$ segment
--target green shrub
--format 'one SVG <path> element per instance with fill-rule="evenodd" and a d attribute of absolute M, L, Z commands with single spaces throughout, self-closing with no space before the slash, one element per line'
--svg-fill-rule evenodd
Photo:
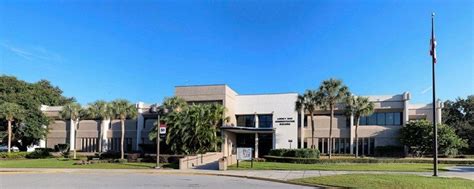
<path fill-rule="evenodd" d="M 365 158 L 357 158 L 329 159 L 307 158 L 287 157 L 265 156 L 266 161 L 269 162 L 295 163 L 308 164 L 322 163 L 320 164 L 329 163 L 432 163 L 432 159 L 393 159 L 385 158 L 381 159 Z M 470 165 L 474 165 L 474 160 L 438 160 L 439 163 L 444 164 L 449 164 Z"/>
<path fill-rule="evenodd" d="M 307 158 L 319 158 L 320 154 L 320 152 L 316 149 L 310 149 L 304 148 L 306 149 L 273 149 L 269 151 L 270 156 L 290 157 Z"/>
<path fill-rule="evenodd" d="M 378 157 L 404 157 L 404 150 L 403 146 L 392 146 L 388 145 L 390 146 L 379 146 L 375 147 L 374 151 L 374 155 Z"/>
<path fill-rule="evenodd" d="M 36 150 L 26 155 L 26 158 L 31 159 L 39 159 L 52 157 L 51 153 L 50 153 L 52 149 L 50 148 L 36 148 L 38 149 L 34 149 Z"/>
<path fill-rule="evenodd" d="M 128 163 L 128 160 L 126 159 L 116 159 L 115 162 L 118 163 Z"/>
<path fill-rule="evenodd" d="M 12 153 L 5 152 L 0 152 L 0 159 L 23 159 L 30 153 L 26 152 L 10 152 Z"/>

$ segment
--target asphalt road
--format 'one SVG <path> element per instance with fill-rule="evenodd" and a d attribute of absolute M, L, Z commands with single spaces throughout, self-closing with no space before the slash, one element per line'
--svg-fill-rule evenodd
<path fill-rule="evenodd" d="M 193 175 L 177 174 L 161 174 L 139 173 L 115 173 L 111 169 L 109 173 L 89 173 L 83 172 L 77 173 L 4 173 L 0 174 L 0 189 L 25 189 L 32 188 L 36 189 L 51 188 L 84 188 L 88 189 L 92 188 L 109 189 L 126 189 L 137 188 L 142 189 L 151 188 L 155 189 L 160 188 L 172 189 L 185 188 L 189 188 L 244 189 L 258 189 L 269 188 L 273 189 L 300 188 L 311 188 L 296 185 L 292 185 L 281 183 L 250 179 L 221 176 Z"/>

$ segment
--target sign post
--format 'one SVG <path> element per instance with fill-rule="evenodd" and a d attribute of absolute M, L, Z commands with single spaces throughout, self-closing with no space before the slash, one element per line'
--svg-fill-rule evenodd
<path fill-rule="evenodd" d="M 251 160 L 251 166 L 253 169 L 253 162 L 252 153 L 253 149 L 251 148 L 237 148 L 237 167 L 239 167 L 239 160 Z"/>

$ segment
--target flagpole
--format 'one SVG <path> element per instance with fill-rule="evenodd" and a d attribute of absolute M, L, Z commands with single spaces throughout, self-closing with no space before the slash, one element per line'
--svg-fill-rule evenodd
<path fill-rule="evenodd" d="M 438 176 L 438 149 L 437 134 L 436 113 L 436 90 L 435 85 L 436 87 L 435 78 L 435 72 L 436 56 L 435 46 L 434 25 L 434 18 L 435 14 L 433 12 L 432 14 L 432 34 L 431 38 L 432 64 L 432 86 L 433 92 L 432 90 L 433 98 L 433 104 L 432 102 L 433 108 L 433 131 L 434 135 L 433 142 L 433 176 Z"/>

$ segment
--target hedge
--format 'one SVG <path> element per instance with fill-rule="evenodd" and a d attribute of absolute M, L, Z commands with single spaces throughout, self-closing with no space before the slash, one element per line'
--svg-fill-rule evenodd
<path fill-rule="evenodd" d="M 49 148 L 36 148 L 35 151 L 32 152 L 26 155 L 26 158 L 31 159 L 39 159 L 52 157 L 51 153 L 50 152 L 54 151 L 53 149 Z"/>
<path fill-rule="evenodd" d="M 0 152 L 0 159 L 22 159 L 26 158 L 26 156 L 30 153 L 26 152 L 10 152 L 12 153 L 4 152 Z"/>
<path fill-rule="evenodd" d="M 274 149 L 270 150 L 269 155 L 272 156 L 287 157 L 306 158 L 319 158 L 320 154 L 319 150 L 315 149 L 308 149 L 304 148 L 306 149 Z"/>
<path fill-rule="evenodd" d="M 404 151 L 404 147 L 402 146 L 392 146 L 388 145 L 390 146 L 379 146 L 375 147 L 374 151 L 374 155 L 378 157 L 403 157 L 405 156 Z"/>
<path fill-rule="evenodd" d="M 269 162 L 295 163 L 308 164 L 322 163 L 320 164 L 329 163 L 432 163 L 432 160 L 426 159 L 384 159 L 361 158 L 355 159 L 329 159 L 307 158 L 287 157 L 269 156 L 265 156 L 266 161 Z M 438 160 L 439 163 L 444 164 L 451 164 L 470 165 L 474 165 L 474 160 Z"/>

